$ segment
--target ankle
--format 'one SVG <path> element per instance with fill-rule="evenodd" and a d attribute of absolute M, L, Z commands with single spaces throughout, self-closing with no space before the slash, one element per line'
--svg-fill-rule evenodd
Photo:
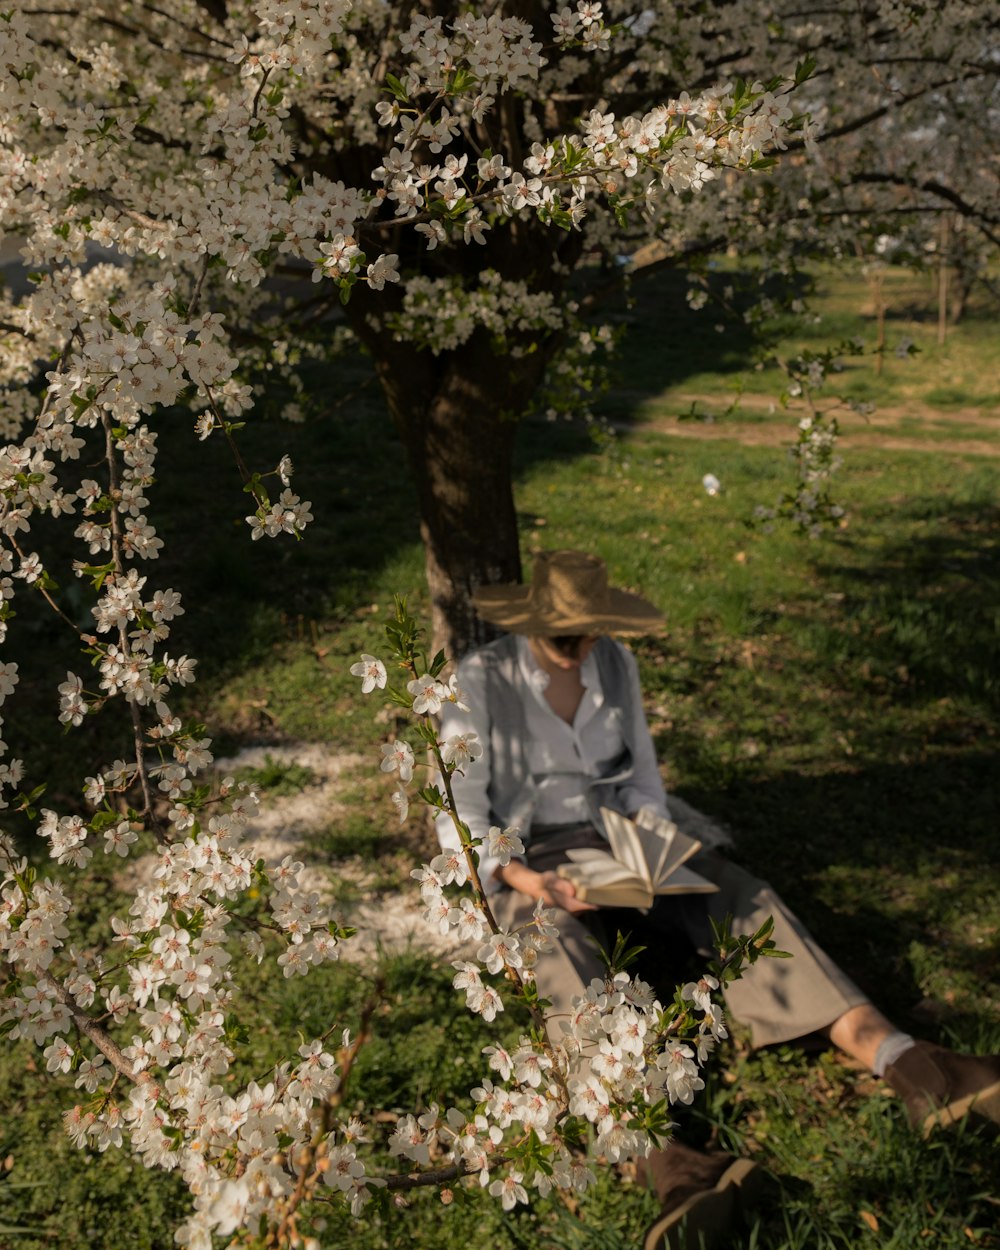
<path fill-rule="evenodd" d="M 896 1030 L 883 1040 L 878 1047 L 872 1065 L 872 1071 L 880 1078 L 884 1077 L 887 1069 L 894 1064 L 909 1050 L 916 1044 L 913 1037 L 901 1031 Z"/>

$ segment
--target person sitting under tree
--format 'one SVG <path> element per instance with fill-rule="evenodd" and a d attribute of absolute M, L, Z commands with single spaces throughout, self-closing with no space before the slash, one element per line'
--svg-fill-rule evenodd
<path fill-rule="evenodd" d="M 480 849 L 479 871 L 497 920 L 508 929 L 530 922 L 537 899 L 559 908 L 559 939 L 534 969 L 538 988 L 556 1019 L 604 968 L 592 938 L 606 947 L 621 930 L 662 969 L 668 952 L 712 953 L 713 925 L 729 915 L 733 933 L 752 933 L 772 916 L 774 944 L 792 958 L 763 960 L 722 991 L 730 1014 L 749 1028 L 754 1047 L 788 1042 L 817 1032 L 886 1081 L 904 1103 L 911 1125 L 923 1130 L 970 1115 L 1000 1124 L 1000 1056 L 965 1056 L 901 1032 L 835 964 L 770 886 L 711 849 L 701 850 L 688 865 L 717 886 L 717 892 L 660 896 L 648 911 L 597 908 L 585 902 L 557 871 L 574 849 L 607 846 L 600 807 L 644 820 L 670 816 L 643 707 L 636 661 L 612 635 L 647 635 L 662 626 L 662 615 L 642 597 L 610 586 L 604 561 L 581 551 L 538 552 L 530 585 L 485 586 L 472 599 L 481 618 L 509 632 L 461 660 L 457 676 L 470 710 L 448 702 L 442 710 L 441 735 L 476 732 L 485 754 L 451 779 L 458 812 L 475 838 L 485 839 L 490 826 L 517 827 L 526 854 L 502 866 Z M 762 1175 L 751 1162 L 726 1155 L 708 1155 L 674 1141 L 642 1164 L 664 1207 L 646 1237 L 647 1250 L 698 1244 L 726 1234 Z M 458 846 L 453 824 L 442 819 L 438 833 L 445 850 Z"/>

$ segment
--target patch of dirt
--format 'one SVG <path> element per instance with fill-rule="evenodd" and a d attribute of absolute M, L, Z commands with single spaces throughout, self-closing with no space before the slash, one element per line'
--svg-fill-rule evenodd
<path fill-rule="evenodd" d="M 345 808 L 338 798 L 343 786 L 343 777 L 369 762 L 364 756 L 357 754 L 335 754 L 318 744 L 289 744 L 246 747 L 235 756 L 217 760 L 214 766 L 220 775 L 235 774 L 246 768 L 263 769 L 275 764 L 308 768 L 313 776 L 303 789 L 291 795 L 271 796 L 264 789 L 259 814 L 247 827 L 246 842 L 269 864 L 277 864 L 287 855 L 307 857 L 310 835 L 330 825 Z M 327 873 L 319 864 L 306 862 L 308 888 L 328 891 Z"/>
<path fill-rule="evenodd" d="M 955 409 L 947 413 L 916 403 L 906 406 L 880 407 L 868 417 L 838 414 L 841 425 L 840 440 L 845 447 L 876 447 L 886 449 L 994 457 L 1000 456 L 1000 416 L 983 413 L 981 409 Z M 792 404 L 785 412 L 787 422 L 762 425 L 742 422 L 738 411 L 724 418 L 714 415 L 726 411 L 726 397 L 685 394 L 676 396 L 678 412 L 685 412 L 695 403 L 706 412 L 705 418 L 660 417 L 642 420 L 639 427 L 672 437 L 705 441 L 736 441 L 743 445 L 779 446 L 794 442 L 794 421 L 808 410 Z M 949 422 L 981 428 L 993 438 L 936 437 Z M 773 403 L 762 396 L 742 396 L 739 406 L 748 413 L 772 412 Z M 891 432 L 898 429 L 904 420 L 924 423 L 935 436 L 926 438 Z M 622 424 L 621 429 L 637 428 Z"/>
<path fill-rule="evenodd" d="M 345 777 L 372 765 L 371 755 L 337 754 L 318 744 L 297 743 L 245 748 L 234 757 L 215 762 L 219 772 L 232 773 L 245 768 L 263 768 L 270 762 L 310 768 L 314 779 L 299 792 L 291 795 L 269 795 L 263 791 L 260 813 L 247 827 L 246 842 L 269 864 L 279 863 L 286 855 L 294 855 L 305 864 L 304 883 L 325 897 L 337 896 L 336 883 L 347 881 L 359 897 L 356 902 L 338 903 L 335 909 L 339 923 L 357 928 L 358 934 L 342 946 L 342 961 L 373 962 L 381 951 L 394 952 L 415 948 L 440 956 L 462 949 L 452 937 L 438 933 L 423 919 L 420 894 L 415 884 L 396 891 L 372 890 L 370 884 L 371 873 L 360 856 L 328 863 L 314 859 L 311 835 L 330 826 L 346 810 L 341 798 Z M 395 819 L 387 793 L 384 816 L 387 823 Z"/>

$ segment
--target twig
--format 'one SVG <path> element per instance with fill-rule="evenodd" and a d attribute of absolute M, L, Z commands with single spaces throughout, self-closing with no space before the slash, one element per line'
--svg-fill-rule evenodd
<path fill-rule="evenodd" d="M 116 576 L 122 576 L 124 571 L 121 553 L 121 524 L 118 506 L 120 491 L 117 473 L 117 463 L 114 452 L 114 437 L 109 413 L 102 411 L 102 422 L 105 434 L 105 446 L 109 477 L 109 491 L 111 498 L 110 518 L 112 541 L 112 555 Z M 131 715 L 136 763 L 145 805 L 143 815 L 147 816 L 159 841 L 166 841 L 160 823 L 155 811 L 146 768 L 143 736 L 144 732 L 138 704 L 126 696 Z M 125 625 L 119 627 L 120 644 L 126 657 L 132 656 Z"/>
<path fill-rule="evenodd" d="M 134 1065 L 127 1059 L 119 1046 L 104 1029 L 100 1027 L 94 1019 L 81 1009 L 67 989 L 59 982 L 48 976 L 39 977 L 39 983 L 51 990 L 58 1001 L 67 1008 L 76 1026 L 108 1060 L 116 1071 L 136 1085 L 147 1084 L 152 1078 L 149 1072 L 144 1070 L 136 1071 Z"/>

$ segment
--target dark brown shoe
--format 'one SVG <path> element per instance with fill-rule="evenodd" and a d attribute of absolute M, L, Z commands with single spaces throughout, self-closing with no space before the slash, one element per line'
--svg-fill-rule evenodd
<path fill-rule="evenodd" d="M 916 1043 L 885 1071 L 885 1080 L 904 1102 L 911 1125 L 926 1137 L 935 1127 L 953 1125 L 967 1116 L 991 1125 L 995 1132 L 1000 1123 L 1000 1055 L 979 1056 L 959 1054 L 933 1044 L 921 1041 Z"/>
<path fill-rule="evenodd" d="M 752 1161 L 722 1154 L 707 1155 L 673 1141 L 665 1150 L 657 1151 L 637 1164 L 637 1175 L 654 1189 L 663 1204 L 661 1215 L 646 1231 L 643 1250 L 712 1250 L 728 1241 L 740 1222 L 742 1214 L 752 1206 L 768 1175 Z"/>

